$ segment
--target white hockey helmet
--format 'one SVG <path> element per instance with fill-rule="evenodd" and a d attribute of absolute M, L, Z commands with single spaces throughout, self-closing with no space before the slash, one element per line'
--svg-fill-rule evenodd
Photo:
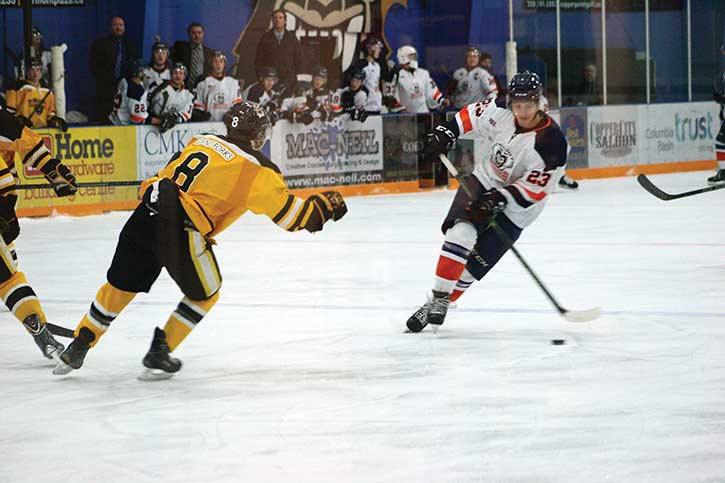
<path fill-rule="evenodd" d="M 405 65 L 410 64 L 410 67 L 414 69 L 418 68 L 417 55 L 417 51 L 413 46 L 409 45 L 405 45 L 400 47 L 397 51 L 397 60 L 400 65 Z"/>

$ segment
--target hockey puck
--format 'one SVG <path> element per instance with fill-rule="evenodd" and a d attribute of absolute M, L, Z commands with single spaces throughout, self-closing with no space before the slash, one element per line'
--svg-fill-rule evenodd
<path fill-rule="evenodd" d="M 564 345 L 565 343 L 565 339 L 551 339 L 551 341 L 550 341 L 552 345 Z"/>

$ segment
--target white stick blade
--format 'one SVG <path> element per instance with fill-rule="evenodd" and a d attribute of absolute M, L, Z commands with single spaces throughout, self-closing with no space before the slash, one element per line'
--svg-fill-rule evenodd
<path fill-rule="evenodd" d="M 599 307 L 596 307 L 588 310 L 578 311 L 573 311 L 569 310 L 565 311 L 562 315 L 567 321 L 572 322 L 581 323 L 593 321 L 599 317 L 601 311 Z"/>

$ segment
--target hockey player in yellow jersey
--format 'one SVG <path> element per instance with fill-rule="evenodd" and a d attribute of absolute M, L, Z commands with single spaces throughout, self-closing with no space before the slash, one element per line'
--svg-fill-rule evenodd
<path fill-rule="evenodd" d="M 25 166 L 38 169 L 44 173 L 58 196 L 68 196 L 74 194 L 77 189 L 76 181 L 70 170 L 57 159 L 52 158 L 42 139 L 38 134 L 23 126 L 13 114 L 5 110 L 0 110 L 0 230 L 2 231 L 0 241 L 0 297 L 13 314 L 24 326 L 33 337 L 45 357 L 56 358 L 65 347 L 54 339 L 46 325 L 46 318 L 37 296 L 28 282 L 23 272 L 18 271 L 13 243 L 19 234 L 20 228 L 15 211 L 17 196 L 15 190 L 15 158 L 16 152 Z"/>
<path fill-rule="evenodd" d="M 67 127 L 66 121 L 56 115 L 54 94 L 51 90 L 41 85 L 42 66 L 39 62 L 33 61 L 28 68 L 28 75 L 26 80 L 21 82 L 13 89 L 8 89 L 6 95 L 7 109 L 16 115 L 21 122 L 28 127 L 36 128 L 57 127 L 65 131 Z"/>
<path fill-rule="evenodd" d="M 340 220 L 348 210 L 339 192 L 327 191 L 302 199 L 290 193 L 278 168 L 259 151 L 271 135 L 271 123 L 264 109 L 253 103 L 245 101 L 231 107 L 225 115 L 226 136 L 197 135 L 155 176 L 141 184 L 142 200 L 122 230 L 105 284 L 98 291 L 95 299 L 75 330 L 75 338 L 61 356 L 53 374 L 66 374 L 81 367 L 89 349 L 95 346 L 117 316 L 139 291 L 147 293 L 164 267 L 185 295 L 162 328 L 156 328 L 150 349 L 142 361 L 146 369 L 141 379 L 168 378 L 181 368 L 181 362 L 170 355 L 218 301 L 222 279 L 212 248 L 213 238 L 248 211 L 269 217 L 278 226 L 288 231 L 320 231 L 328 220 Z"/>

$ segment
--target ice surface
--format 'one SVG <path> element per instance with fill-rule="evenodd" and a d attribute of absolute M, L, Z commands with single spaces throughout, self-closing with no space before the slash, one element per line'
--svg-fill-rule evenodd
<path fill-rule="evenodd" d="M 77 481 L 130 482 L 297 481 L 327 482 L 558 481 L 725 481 L 725 193 L 717 192 L 665 203 L 644 192 L 632 178 L 582 182 L 579 192 L 557 192 L 535 224 L 525 231 L 517 247 L 567 309 L 603 308 L 603 317 L 591 324 L 570 324 L 560 318 L 512 256 L 508 254 L 488 277 L 466 294 L 438 333 L 402 334 L 407 316 L 426 298 L 442 238 L 438 228 L 454 193 L 446 191 L 409 195 L 350 198 L 348 217 L 317 235 L 284 233 L 263 218 L 250 214 L 218 238 L 217 255 L 225 278 L 220 302 L 176 353 L 186 365 L 174 379 L 149 384 L 136 380 L 155 325 L 162 325 L 181 295 L 165 275 L 148 295 L 140 295 L 116 321 L 99 345 L 89 353 L 84 367 L 65 378 L 54 377 L 29 336 L 7 312 L 0 313 L 0 482 Z M 54 323 L 75 327 L 104 278 L 126 212 L 101 216 L 23 220 L 18 248 L 21 264 Z M 705 186 L 706 172 L 651 177 L 666 190 L 677 191 Z M 554 338 L 565 338 L 565 346 L 550 345 Z"/>

